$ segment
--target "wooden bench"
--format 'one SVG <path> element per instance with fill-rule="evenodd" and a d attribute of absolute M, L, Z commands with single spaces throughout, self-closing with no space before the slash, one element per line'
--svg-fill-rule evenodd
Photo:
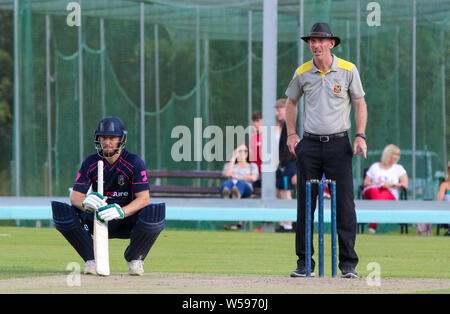
<path fill-rule="evenodd" d="M 196 198 L 220 198 L 220 186 L 223 181 L 226 180 L 221 171 L 175 170 L 147 170 L 147 176 L 149 179 L 151 196 L 158 197 L 173 197 Z M 167 179 L 190 179 L 195 181 L 189 184 L 179 185 L 167 185 Z M 213 180 L 212 184 L 208 182 L 208 186 L 199 186 L 199 179 L 204 179 Z M 254 194 L 260 194 L 260 189 L 256 187 Z"/>

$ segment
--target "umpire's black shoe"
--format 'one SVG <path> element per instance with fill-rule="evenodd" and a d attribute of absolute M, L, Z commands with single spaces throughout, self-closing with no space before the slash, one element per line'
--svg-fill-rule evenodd
<path fill-rule="evenodd" d="M 294 270 L 290 273 L 290 277 L 306 277 L 306 268 L 304 267 L 302 268 L 298 268 Z M 315 275 L 313 268 L 311 271 L 311 277 L 314 277 Z"/>
<path fill-rule="evenodd" d="M 346 268 L 341 270 L 341 278 L 359 278 L 355 269 L 353 268 Z"/>

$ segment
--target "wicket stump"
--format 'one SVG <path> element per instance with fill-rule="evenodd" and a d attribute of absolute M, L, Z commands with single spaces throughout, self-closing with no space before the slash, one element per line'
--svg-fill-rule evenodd
<path fill-rule="evenodd" d="M 318 184 L 318 207 L 319 211 L 318 216 L 318 233 L 319 255 L 319 278 L 324 276 L 324 184 L 330 184 L 331 204 L 331 247 L 332 269 L 332 277 L 337 277 L 337 233 L 336 210 L 336 182 L 332 180 L 322 180 L 312 179 L 306 181 L 306 198 L 305 233 L 305 256 L 306 276 L 311 277 L 311 256 L 312 234 L 311 188 L 312 184 Z"/>

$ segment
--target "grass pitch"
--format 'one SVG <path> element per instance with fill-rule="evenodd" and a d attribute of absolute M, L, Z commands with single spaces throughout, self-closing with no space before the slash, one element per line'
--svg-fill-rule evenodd
<path fill-rule="evenodd" d="M 267 233 L 208 231 L 190 231 L 169 229 L 163 231 L 146 259 L 145 267 L 146 273 L 167 273 L 245 275 L 274 275 L 287 276 L 296 266 L 296 258 L 294 250 L 294 233 Z M 360 259 L 357 269 L 360 276 L 366 277 L 374 270 L 366 267 L 371 263 L 378 263 L 382 278 L 433 278 L 450 279 L 450 238 L 441 236 L 426 237 L 413 235 L 373 235 L 363 234 L 357 236 L 356 249 Z M 82 270 L 85 264 L 75 251 L 66 241 L 59 232 L 52 228 L 0 227 L 0 279 L 58 275 L 68 274 L 67 265 L 73 262 L 79 263 Z M 125 273 L 129 270 L 122 254 L 128 244 L 128 240 L 112 239 L 110 243 L 110 261 L 112 273 Z M 330 237 L 325 235 L 325 276 L 331 276 L 330 255 Z M 317 234 L 313 237 L 317 242 Z"/>

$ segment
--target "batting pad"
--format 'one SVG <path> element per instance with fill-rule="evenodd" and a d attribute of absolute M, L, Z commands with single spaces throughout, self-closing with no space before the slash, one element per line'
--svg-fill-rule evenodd
<path fill-rule="evenodd" d="M 124 256 L 127 261 L 138 260 L 144 260 L 161 232 L 165 226 L 165 203 L 154 203 L 156 204 L 151 204 L 145 207 L 140 211 L 136 225 L 131 232 L 130 243 L 125 252 Z"/>
<path fill-rule="evenodd" d="M 75 229 L 80 226 L 80 222 L 78 217 L 76 214 L 76 209 L 70 205 L 62 202 L 56 201 L 52 201 L 51 204 L 53 215 L 53 219 L 55 226 L 58 230 L 64 230 L 66 231 Z"/>
<path fill-rule="evenodd" d="M 65 203 L 56 201 L 52 201 L 51 203 L 55 227 L 66 239 L 78 253 L 82 257 L 84 261 L 92 260 L 94 259 L 93 242 L 92 238 L 86 229 L 82 227 L 78 216 L 74 207 Z"/>
<path fill-rule="evenodd" d="M 165 227 L 165 203 L 154 203 L 148 205 L 141 210 L 138 217 L 138 222 L 139 228 L 143 231 L 151 233 L 158 233 L 162 231 Z"/>

